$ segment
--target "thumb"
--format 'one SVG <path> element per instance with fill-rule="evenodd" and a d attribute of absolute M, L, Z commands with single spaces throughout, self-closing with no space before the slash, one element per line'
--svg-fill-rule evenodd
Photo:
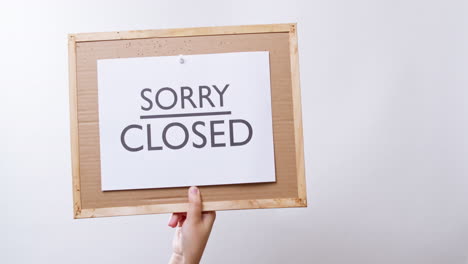
<path fill-rule="evenodd" d="M 194 186 L 193 186 L 189 188 L 188 192 L 189 202 L 189 206 L 187 216 L 187 221 L 194 221 L 196 222 L 201 221 L 202 215 L 202 205 L 200 192 L 198 188 Z"/>

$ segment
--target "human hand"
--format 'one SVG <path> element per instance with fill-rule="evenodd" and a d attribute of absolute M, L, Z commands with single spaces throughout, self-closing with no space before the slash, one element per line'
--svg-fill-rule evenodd
<path fill-rule="evenodd" d="M 174 264 L 178 263 L 191 264 L 198 264 L 200 261 L 211 231 L 216 215 L 216 211 L 202 212 L 202 203 L 200 191 L 197 187 L 190 187 L 188 192 L 189 204 L 188 213 L 173 213 L 168 224 L 172 228 L 177 227 L 173 241 L 173 252 L 170 263 Z"/>

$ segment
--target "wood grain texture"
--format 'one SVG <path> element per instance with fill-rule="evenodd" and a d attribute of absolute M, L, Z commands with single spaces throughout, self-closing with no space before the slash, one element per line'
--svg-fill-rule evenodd
<path fill-rule="evenodd" d="M 300 77 L 299 56 L 298 49 L 297 28 L 297 24 L 292 24 L 289 34 L 289 39 L 291 62 L 291 82 L 293 95 L 292 99 L 293 101 L 295 141 L 296 151 L 296 167 L 297 171 L 298 193 L 299 198 L 303 200 L 307 203 L 306 190 L 305 165 L 304 162 L 304 148 L 303 150 L 304 143 L 303 138 L 302 115 Z"/>
<path fill-rule="evenodd" d="M 200 186 L 206 210 L 218 210 L 279 207 L 306 206 L 304 168 L 302 142 L 302 130 L 296 30 L 296 24 L 285 24 L 265 27 L 259 26 L 249 27 L 243 31 L 229 26 L 224 32 L 244 32 L 240 34 L 207 35 L 207 28 L 203 28 L 204 35 L 195 34 L 196 29 L 180 31 L 189 36 L 160 37 L 120 39 L 101 41 L 77 41 L 74 50 L 76 54 L 76 63 L 70 59 L 70 95 L 72 117 L 72 140 L 77 147 L 73 152 L 74 178 L 75 218 L 134 214 L 163 213 L 185 210 L 187 201 L 186 194 L 187 188 L 172 188 L 114 191 L 101 192 L 98 106 L 97 89 L 97 59 L 199 54 L 251 51 L 270 51 L 270 62 L 273 128 L 275 158 L 277 181 L 273 183 L 264 183 L 204 186 Z M 77 89 L 72 92 L 73 82 Z M 70 35 L 71 40 L 79 35 Z M 77 69 L 72 73 L 73 64 Z M 220 32 L 218 28 L 211 32 Z M 257 29 L 260 33 L 252 34 Z M 274 29 L 280 32 L 269 32 Z M 72 81 L 74 73 L 77 77 Z M 76 133 L 77 139 L 73 138 Z"/>
<path fill-rule="evenodd" d="M 101 208 L 83 209 L 75 218 L 89 218 L 111 216 L 125 216 L 130 215 L 153 214 L 177 212 L 187 212 L 188 207 L 188 203 L 179 203 L 175 204 L 155 204 L 134 206 L 112 207 Z M 202 210 L 207 211 L 228 210 L 251 209 L 283 208 L 290 207 L 306 207 L 307 205 L 305 200 L 297 198 L 283 198 L 279 199 L 267 199 L 245 200 L 237 200 L 213 202 L 204 202 Z"/>
<path fill-rule="evenodd" d="M 81 210 L 80 175 L 79 147 L 78 124 L 77 101 L 77 90 L 76 67 L 76 42 L 74 36 L 69 36 L 68 44 L 69 60 L 69 86 L 70 120 L 70 132 L 71 146 L 72 168 L 72 185 L 74 209 L 74 215 L 76 216 L 80 214 Z"/>
<path fill-rule="evenodd" d="M 259 33 L 282 32 L 289 32 L 291 24 L 268 24 L 266 25 L 254 25 L 232 26 L 210 27 L 186 28 L 168 29 L 146 30 L 123 31 L 90 33 L 70 34 L 72 36 L 79 42 L 108 40 L 116 40 L 154 38 L 190 36 L 226 35 L 241 34 Z"/>

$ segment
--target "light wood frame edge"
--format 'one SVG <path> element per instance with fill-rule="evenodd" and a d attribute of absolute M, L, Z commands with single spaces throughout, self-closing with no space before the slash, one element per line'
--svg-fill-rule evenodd
<path fill-rule="evenodd" d="M 288 24 L 273 24 L 253 25 L 231 26 L 205 27 L 184 28 L 170 29 L 143 30 L 125 31 L 104 32 L 71 34 L 68 36 L 73 36 L 77 42 L 79 42 L 113 40 L 132 39 L 139 39 L 161 37 L 199 36 L 214 35 L 239 34 L 259 33 L 280 32 L 289 32 L 292 25 L 291 23 Z"/>
<path fill-rule="evenodd" d="M 116 216 L 138 215 L 145 214 L 155 214 L 177 212 L 186 212 L 188 208 L 188 203 L 177 203 L 175 204 L 161 204 L 134 206 L 112 207 L 103 208 L 83 209 L 75 216 L 76 219 L 101 217 Z M 289 207 L 306 207 L 306 201 L 298 198 L 282 198 L 280 199 L 266 199 L 244 200 L 223 201 L 209 202 L 203 202 L 203 211 L 229 210 L 250 209 L 282 208 Z"/>
<path fill-rule="evenodd" d="M 79 163 L 79 148 L 78 125 L 77 89 L 76 64 L 76 40 L 73 35 L 69 35 L 68 40 L 69 66 L 69 92 L 70 114 L 70 131 L 71 153 L 72 179 L 73 205 L 74 214 L 75 218 L 81 214 L 80 172 Z"/>
<path fill-rule="evenodd" d="M 298 50 L 296 23 L 282 24 L 252 25 L 173 29 L 149 30 L 70 34 L 68 35 L 69 61 L 70 105 L 72 167 L 74 214 L 74 219 L 99 217 L 165 213 L 187 211 L 188 203 L 146 205 L 82 209 L 80 187 L 78 122 L 77 103 L 76 56 L 76 42 L 130 39 L 139 39 L 161 37 L 194 36 L 210 35 L 289 32 L 289 36 L 293 101 L 293 107 L 296 153 L 296 164 L 298 188 L 298 198 L 264 199 L 203 202 L 203 210 L 225 210 L 248 209 L 292 207 L 307 207 L 304 161 L 300 84 Z"/>
<path fill-rule="evenodd" d="M 290 25 L 289 38 L 291 68 L 292 92 L 294 123 L 294 128 L 296 155 L 296 168 L 298 188 L 298 197 L 305 202 L 305 207 L 307 205 L 305 169 L 304 156 L 304 147 L 302 119 L 301 89 L 300 86 L 300 74 L 297 32 L 297 23 Z"/>

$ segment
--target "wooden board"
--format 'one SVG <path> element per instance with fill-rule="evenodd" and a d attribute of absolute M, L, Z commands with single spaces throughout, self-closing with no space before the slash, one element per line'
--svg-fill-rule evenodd
<path fill-rule="evenodd" d="M 307 207 L 304 165 L 298 52 L 296 24 L 275 24 L 268 25 L 233 26 L 115 32 L 69 34 L 69 43 L 70 109 L 74 214 L 74 218 L 83 218 L 125 215 L 178 212 L 187 211 L 187 188 L 173 188 L 109 191 L 101 192 L 99 128 L 98 112 L 97 59 L 200 54 L 252 51 L 270 51 L 270 61 L 273 129 L 276 172 L 276 183 L 236 184 L 232 185 L 200 186 L 204 210 L 220 210 L 289 207 Z"/>

